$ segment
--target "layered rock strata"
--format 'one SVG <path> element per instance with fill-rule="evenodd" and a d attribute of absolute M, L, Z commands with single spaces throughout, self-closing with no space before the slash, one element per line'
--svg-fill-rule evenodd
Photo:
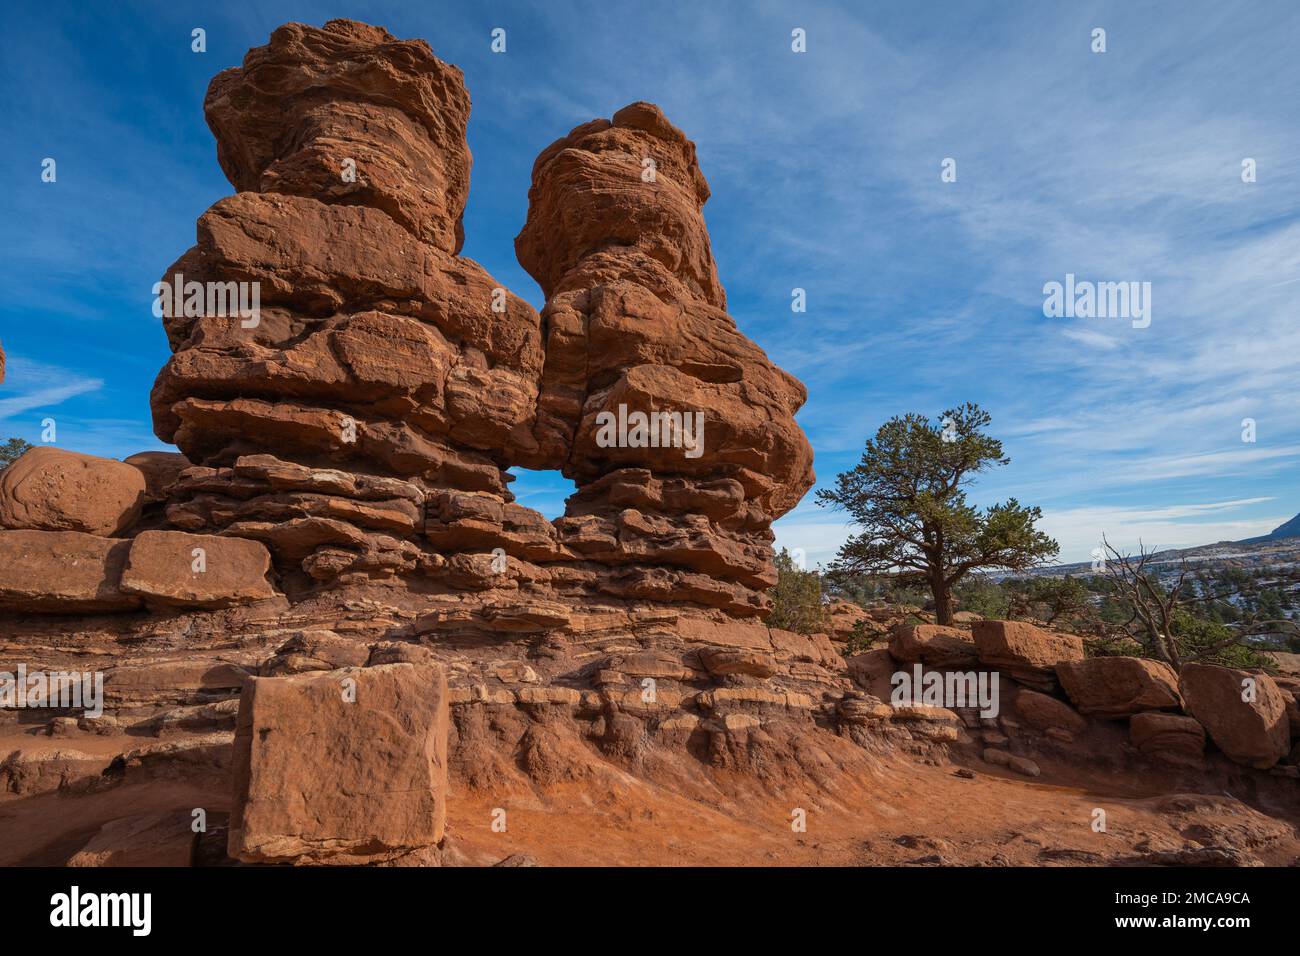
<path fill-rule="evenodd" d="M 470 160 L 464 137 L 469 105 L 459 71 L 437 60 L 421 41 L 398 41 L 379 29 L 335 20 L 320 30 L 291 23 L 212 83 L 205 105 L 223 169 L 239 191 L 199 218 L 199 242 L 164 275 L 164 285 L 254 283 L 259 289 L 259 317 L 166 315 L 173 356 L 158 378 L 152 399 L 158 436 L 176 443 L 195 465 L 173 484 L 166 515 L 173 528 L 251 537 L 269 546 L 288 594 L 359 578 L 418 578 L 450 592 L 520 591 L 566 603 L 677 604 L 725 617 L 760 618 L 773 580 L 770 522 L 795 504 L 812 482 L 810 447 L 793 418 L 806 392 L 738 331 L 727 313 L 700 210 L 709 194 L 691 142 L 648 103 L 579 127 L 543 152 L 535 165 L 528 220 L 515 245 L 549 298 L 542 317 L 473 262 L 458 256 Z M 555 524 L 513 502 L 506 467 L 560 469 L 580 487 Z M 607 411 L 621 427 L 601 427 Z"/>
<path fill-rule="evenodd" d="M 465 137 L 470 102 L 460 74 L 420 42 L 352 21 L 288 25 L 212 82 L 204 105 L 223 169 L 236 189 L 199 218 L 197 243 L 166 272 L 159 293 L 171 355 L 152 392 L 155 431 L 183 453 L 145 452 L 120 462 L 39 448 L 0 475 L 0 669 L 93 670 L 105 678 L 102 716 L 77 707 L 0 712 L 18 745 L 0 764 L 0 793 L 84 795 L 160 777 L 217 781 L 231 818 L 193 841 L 173 816 L 106 822 L 76 858 L 81 863 L 150 858 L 260 862 L 428 862 L 442 837 L 447 792 L 536 793 L 596 776 L 604 762 L 713 802 L 725 786 L 832 794 L 849 775 L 869 780 L 875 756 L 899 749 L 933 764 L 960 758 L 990 771 L 1037 775 L 1059 758 L 1201 766 L 1208 738 L 1229 760 L 1290 777 L 1295 688 L 1261 679 L 1257 705 L 1231 699 L 1245 675 L 1216 669 L 1179 675 L 1146 661 L 1087 659 L 1081 639 L 1021 622 L 977 622 L 972 630 L 911 623 L 917 610 L 833 604 L 831 636 L 768 628 L 773 521 L 795 505 L 813 482 L 810 446 L 793 418 L 806 393 L 737 328 L 727 309 L 701 212 L 710 192 L 690 141 L 654 106 L 640 102 L 576 128 L 537 157 L 516 254 L 547 296 L 540 314 L 460 252 L 471 161 Z M 1001 709 L 890 700 L 900 677 L 921 672 L 949 680 L 982 673 Z M 514 500 L 508 468 L 558 469 L 578 486 L 555 522 Z M 52 737 L 121 737 L 122 748 L 33 750 L 22 721 L 41 723 Z M 890 641 L 846 660 L 833 642 Z"/>

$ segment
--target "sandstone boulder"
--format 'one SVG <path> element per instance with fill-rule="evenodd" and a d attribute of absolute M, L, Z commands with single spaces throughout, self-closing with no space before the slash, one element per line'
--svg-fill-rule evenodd
<path fill-rule="evenodd" d="M 101 780 L 110 763 L 110 758 L 102 754 L 91 754 L 69 749 L 20 749 L 12 750 L 0 763 L 0 794 L 27 796 L 56 792 L 83 794 Z"/>
<path fill-rule="evenodd" d="M 771 677 L 776 671 L 776 663 L 771 654 L 758 650 L 739 649 L 716 647 L 702 648 L 699 653 L 701 661 L 710 674 L 717 676 L 740 674 L 761 678 Z"/>
<path fill-rule="evenodd" d="M 848 658 L 846 662 L 848 673 L 853 683 L 870 695 L 885 701 L 890 701 L 893 689 L 892 677 L 898 666 L 887 649 L 877 648 Z"/>
<path fill-rule="evenodd" d="M 826 605 L 828 625 L 828 637 L 837 642 L 848 642 L 854 635 L 855 629 L 860 622 L 871 623 L 871 618 L 867 610 L 855 603 L 841 598 L 835 598 Z"/>
<path fill-rule="evenodd" d="M 889 644 L 890 654 L 901 663 L 920 663 L 929 668 L 941 670 L 966 670 L 978 666 L 979 660 L 971 633 L 957 628 L 928 624 L 902 625 L 896 628 Z"/>
<path fill-rule="evenodd" d="M 1205 745 L 1205 730 L 1197 720 L 1183 715 L 1145 711 L 1132 715 L 1129 725 L 1131 742 L 1141 752 L 1169 762 L 1196 765 L 1200 765 Z"/>
<path fill-rule="evenodd" d="M 1051 691 L 1055 686 L 1055 668 L 1058 663 L 1085 659 L 1082 640 L 1077 636 L 1044 630 L 1024 622 L 1008 621 L 980 621 L 973 624 L 972 632 L 979 660 L 985 665 L 1005 672 L 1015 680 L 1041 691 Z"/>
<path fill-rule="evenodd" d="M 1024 721 L 1039 730 L 1061 729 L 1071 734 L 1079 733 L 1086 729 L 1088 722 L 1064 702 L 1042 693 L 1022 688 L 1016 695 L 1014 705 L 1016 711 Z"/>
<path fill-rule="evenodd" d="M 0 609 L 28 612 L 67 614 L 128 610 L 140 606 L 140 598 L 121 590 L 120 583 L 131 545 L 130 541 L 71 531 L 3 530 L 0 534 Z"/>
<path fill-rule="evenodd" d="M 137 595 L 150 605 L 217 609 L 269 599 L 276 593 L 266 577 L 270 569 L 270 557 L 266 548 L 257 541 L 211 535 L 197 535 L 174 531 L 144 531 L 131 542 L 128 560 L 121 577 L 121 588 L 125 593 Z"/>
<path fill-rule="evenodd" d="M 150 451 L 135 454 L 125 458 L 123 462 L 136 468 L 143 474 L 146 486 L 146 501 L 153 502 L 166 500 L 168 493 L 183 472 L 193 466 L 184 455 L 173 452 Z"/>
<path fill-rule="evenodd" d="M 1214 665 L 1188 663 L 1180 671 L 1180 687 L 1188 712 L 1205 727 L 1211 738 L 1223 753 L 1236 762 L 1260 769 L 1269 769 L 1290 751 L 1290 730 L 1285 701 L 1280 690 L 1268 675 Z M 1243 696 L 1253 684 L 1254 700 L 1243 700 Z"/>
<path fill-rule="evenodd" d="M 146 484 L 142 472 L 124 462 L 72 452 L 48 446 L 38 446 L 30 449 L 0 473 L 0 528 L 82 532 L 105 536 L 119 535 L 137 521 L 145 500 Z"/>
<path fill-rule="evenodd" d="M 1109 717 L 1125 717 L 1142 711 L 1180 709 L 1183 703 L 1178 690 L 1178 676 L 1171 667 L 1161 662 L 1139 658 L 1114 656 L 1063 662 L 1057 665 L 1056 672 L 1064 690 L 1076 707 L 1085 714 Z"/>
<path fill-rule="evenodd" d="M 348 667 L 361 667 L 367 664 L 371 652 L 368 645 L 341 637 L 334 632 L 322 629 L 314 629 L 296 633 L 290 636 L 260 668 L 260 676 L 278 676 L 309 671 L 328 671 Z"/>
<path fill-rule="evenodd" d="M 447 695 L 445 673 L 440 665 L 394 664 L 250 679 L 243 692 L 236 733 L 234 769 L 235 791 L 228 843 L 230 856 L 247 862 L 346 863 L 395 861 L 438 843 L 442 839 L 447 781 Z"/>
<path fill-rule="evenodd" d="M 1037 778 L 1041 773 L 1041 769 L 1035 761 L 1027 757 L 1014 755 L 1007 751 L 991 747 L 983 749 L 982 756 L 984 761 L 993 765 L 1006 767 L 1024 775 Z"/>

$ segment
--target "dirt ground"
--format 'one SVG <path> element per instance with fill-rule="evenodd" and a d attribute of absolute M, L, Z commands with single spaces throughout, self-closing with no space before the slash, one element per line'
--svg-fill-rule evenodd
<path fill-rule="evenodd" d="M 717 770 L 684 756 L 661 772 L 636 774 L 605 760 L 594 759 L 572 779 L 538 783 L 517 779 L 499 788 L 470 787 L 454 776 L 448 797 L 444 863 L 487 867 L 517 854 L 544 866 L 1146 865 L 1156 863 L 1300 864 L 1300 840 L 1291 807 L 1274 806 L 1252 794 L 1182 792 L 1168 779 L 1048 764 L 1041 779 L 1029 779 L 977 761 L 932 765 L 902 754 L 869 755 L 826 787 Z M 79 793 L 0 794 L 0 865 L 62 865 L 109 821 L 129 816 L 202 807 L 215 818 L 230 811 L 229 775 L 166 765 L 144 778 Z M 0 752 L 76 750 L 108 765 L 124 748 L 150 743 L 133 737 L 54 739 L 12 726 L 0 737 Z"/>
<path fill-rule="evenodd" d="M 506 832 L 492 831 L 494 804 L 481 793 L 452 794 L 447 833 L 453 861 L 487 866 L 513 854 L 526 854 L 544 866 L 634 865 L 641 866 L 831 866 L 908 865 L 1000 866 L 1105 864 L 1142 865 L 1163 859 L 1152 854 L 1194 852 L 1203 847 L 1227 847 L 1243 854 L 1242 862 L 1276 865 L 1300 864 L 1300 839 L 1294 826 L 1224 794 L 1173 794 L 1142 790 L 1117 779 L 1070 786 L 1029 780 L 990 768 L 965 779 L 952 767 L 934 767 L 901 759 L 881 762 L 879 770 L 836 799 L 815 793 L 755 796 L 741 801 L 710 804 L 682 797 L 636 777 L 606 781 L 596 793 L 579 784 L 564 785 L 532 801 L 517 801 L 506 809 Z M 806 831 L 794 829 L 796 807 L 806 811 Z M 1105 831 L 1093 830 L 1097 810 L 1105 811 Z"/>

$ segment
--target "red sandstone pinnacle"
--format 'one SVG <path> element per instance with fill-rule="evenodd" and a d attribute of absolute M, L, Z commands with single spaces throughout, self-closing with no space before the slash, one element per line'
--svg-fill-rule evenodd
<path fill-rule="evenodd" d="M 198 222 L 198 242 L 165 275 L 171 309 L 160 308 L 174 354 L 158 377 L 151 400 L 156 431 L 196 465 L 172 482 L 164 515 L 172 528 L 253 538 L 267 544 L 289 594 L 355 578 L 433 576 L 457 591 L 522 586 L 545 602 L 557 596 L 533 561 L 578 563 L 560 576 L 567 603 L 588 599 L 687 604 L 737 617 L 762 616 L 773 581 L 770 522 L 794 506 L 813 482 L 811 447 L 793 418 L 807 392 L 738 330 L 726 309 L 701 211 L 709 192 L 690 141 L 651 104 L 639 103 L 575 130 L 538 157 L 518 254 L 549 295 L 546 322 L 475 263 L 456 256 L 470 161 L 464 133 L 470 104 L 459 71 L 437 60 L 423 41 L 400 41 L 375 26 L 333 20 L 321 29 L 290 23 L 212 82 L 205 106 L 223 168 L 240 193 L 216 202 Z M 579 484 L 563 519 L 553 524 L 511 502 L 504 468 L 559 468 Z M 676 441 L 609 441 L 607 415 L 676 414 Z M 257 289 L 257 315 L 211 315 L 206 288 L 221 285 L 231 300 L 243 283 Z M 410 484 L 414 492 L 367 494 L 339 475 Z M 478 556 L 500 547 L 514 562 L 503 575 L 479 567 Z M 275 484 L 294 469 L 305 470 L 291 490 Z M 191 286 L 205 292 L 201 307 L 188 308 Z"/>
<path fill-rule="evenodd" d="M 383 210 L 410 232 L 448 254 L 458 253 L 463 243 L 462 216 L 468 194 L 471 160 L 465 134 L 471 104 L 460 70 L 436 58 L 425 40 L 397 40 L 383 28 L 337 18 L 318 28 L 292 22 L 275 29 L 267 45 L 249 50 L 241 67 L 225 70 L 211 81 L 204 105 L 208 123 L 218 142 L 218 159 L 229 180 L 241 192 L 282 193 L 345 205 L 364 205 Z M 352 182 L 340 175 L 349 159 L 356 167 Z"/>
<path fill-rule="evenodd" d="M 581 125 L 543 151 L 534 165 L 528 219 L 515 244 L 520 261 L 545 290 L 546 363 L 539 399 L 536 432 L 542 460 L 557 462 L 581 487 L 621 468 L 648 468 L 655 476 L 738 480 L 763 525 L 793 507 L 813 483 L 811 447 L 792 417 L 807 397 L 802 384 L 772 364 L 761 349 L 739 331 L 726 309 L 701 211 L 710 191 L 697 163 L 694 144 L 652 104 L 638 102 L 625 107 L 611 118 Z M 598 432 L 602 413 L 618 414 L 621 406 L 632 412 L 704 412 L 704 448 L 697 456 L 678 448 L 609 446 Z"/>
<path fill-rule="evenodd" d="M 471 161 L 464 134 L 470 103 L 459 70 L 435 58 L 424 40 L 398 41 L 381 28 L 337 19 L 320 28 L 292 23 L 275 30 L 268 45 L 249 51 L 243 65 L 215 77 L 204 104 L 223 168 L 240 193 L 217 202 L 198 221 L 198 243 L 167 272 L 166 283 L 256 284 L 258 317 L 181 314 L 174 304 L 164 320 L 174 355 L 158 377 L 152 397 L 155 431 L 200 465 L 228 464 L 241 455 L 271 451 L 290 460 L 408 476 L 505 493 L 501 469 L 534 452 L 532 424 L 543 360 L 538 315 L 471 260 L 457 257 Z"/>
<path fill-rule="evenodd" d="M 533 167 L 529 215 L 516 241 L 517 256 L 549 296 L 542 317 L 546 358 L 536 410 L 536 456 L 520 462 L 531 467 L 558 467 L 579 486 L 557 523 L 562 541 L 585 558 L 625 568 L 601 578 L 601 592 L 628 599 L 705 604 L 737 617 L 761 616 L 769 607 L 763 591 L 774 583 L 770 523 L 797 503 L 813 482 L 811 447 L 793 417 L 806 398 L 806 390 L 739 331 L 726 309 L 701 210 L 710 192 L 697 163 L 694 144 L 651 103 L 633 103 L 613 116 L 581 125 L 543 151 Z"/>

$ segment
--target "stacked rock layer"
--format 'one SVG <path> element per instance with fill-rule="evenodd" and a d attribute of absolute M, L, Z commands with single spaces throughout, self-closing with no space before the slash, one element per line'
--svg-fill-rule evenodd
<path fill-rule="evenodd" d="M 260 314 L 195 317 L 176 307 L 164 319 L 174 352 L 153 388 L 155 429 L 195 463 L 172 487 L 165 520 L 178 529 L 253 538 L 268 545 L 287 595 L 367 579 L 416 580 L 433 595 L 482 595 L 483 621 L 494 617 L 500 591 L 563 604 L 670 605 L 720 618 L 759 619 L 774 579 L 770 524 L 812 485 L 811 449 L 792 416 L 807 396 L 799 383 L 775 367 L 729 318 L 700 210 L 709 193 L 690 141 L 653 106 L 641 103 L 580 127 L 541 153 L 534 171 L 528 220 L 517 241 L 518 255 L 548 296 L 542 317 L 459 252 L 471 159 L 464 138 L 470 102 L 458 70 L 439 61 L 422 41 L 399 41 L 377 28 L 335 20 L 321 30 L 290 23 L 212 82 L 205 105 L 223 169 L 240 193 L 217 203 L 198 220 L 198 242 L 163 276 L 165 286 L 256 283 Z M 555 524 L 514 502 L 505 468 L 559 469 L 579 487 Z M 612 420 L 646 415 L 650 430 L 601 428 L 603 412 Z"/>
<path fill-rule="evenodd" d="M 771 783 L 777 776 L 833 791 L 834 778 L 889 744 L 937 761 L 948 747 L 980 747 L 987 762 L 1037 775 L 1031 753 L 1113 733 L 1100 723 L 1130 718 L 1133 751 L 1200 767 L 1207 736 L 1236 763 L 1277 773 L 1300 725 L 1295 689 L 1260 677 L 1262 705 L 1243 708 L 1232 695 L 1247 675 L 1216 667 L 1178 675 L 1143 660 L 1087 660 L 1081 639 L 1019 624 L 893 629 L 893 644 L 846 659 L 832 642 L 892 628 L 855 605 L 831 606 L 832 636 L 767 628 L 774 520 L 794 507 L 813 482 L 811 447 L 794 419 L 806 391 L 740 332 L 727 310 L 701 211 L 710 194 L 691 143 L 655 106 L 640 102 L 576 128 L 537 157 L 516 255 L 547 297 L 541 314 L 461 253 L 469 181 L 468 98 L 460 73 L 418 40 L 399 41 L 379 28 L 337 19 L 320 28 L 290 23 L 212 82 L 204 105 L 222 167 L 237 191 L 199 217 L 197 243 L 166 271 L 158 291 L 171 354 L 151 397 L 156 434 L 184 453 L 145 452 L 120 462 L 42 446 L 0 474 L 0 669 L 105 671 L 103 715 L 40 710 L 52 734 L 173 738 L 122 753 L 107 770 L 95 755 L 17 748 L 0 763 L 0 792 L 86 792 L 152 773 L 211 773 L 234 792 L 224 853 L 253 862 L 423 862 L 442 836 L 449 774 L 472 790 L 526 775 L 529 787 L 588 774 L 594 755 L 633 768 L 692 760 Z M 994 719 L 973 708 L 886 704 L 901 668 L 990 674 L 1013 709 Z M 578 486 L 555 522 L 515 501 L 509 468 L 558 469 Z M 116 852 L 109 827 L 86 857 Z"/>

